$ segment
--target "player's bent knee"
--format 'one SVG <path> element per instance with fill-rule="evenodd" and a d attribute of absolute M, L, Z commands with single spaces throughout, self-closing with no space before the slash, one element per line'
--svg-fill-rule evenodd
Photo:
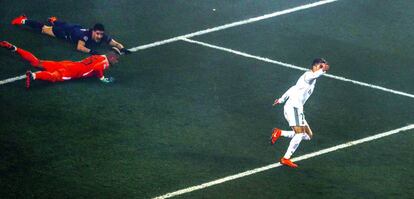
<path fill-rule="evenodd" d="M 293 129 L 295 133 L 305 133 L 306 132 L 304 128 L 300 126 L 293 126 L 292 129 Z"/>
<path fill-rule="evenodd" d="M 50 36 L 55 37 L 55 36 L 52 29 L 53 28 L 52 26 L 48 26 L 44 25 L 42 28 L 42 33 Z"/>

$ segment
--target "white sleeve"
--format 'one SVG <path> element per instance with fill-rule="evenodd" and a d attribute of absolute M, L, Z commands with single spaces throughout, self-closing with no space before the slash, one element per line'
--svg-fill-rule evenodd
<path fill-rule="evenodd" d="M 310 72 L 305 74 L 304 79 L 307 82 L 309 82 L 321 76 L 327 72 L 323 71 L 323 69 L 319 69 L 318 71 L 314 72 Z"/>
<path fill-rule="evenodd" d="M 290 96 L 293 91 L 294 93 L 295 87 L 296 86 L 294 86 L 290 87 L 279 99 L 279 102 L 282 103 L 284 103 Z"/>

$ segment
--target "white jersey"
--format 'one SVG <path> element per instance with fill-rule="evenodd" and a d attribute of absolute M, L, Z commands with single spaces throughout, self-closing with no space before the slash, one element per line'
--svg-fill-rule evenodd
<path fill-rule="evenodd" d="M 319 69 L 319 70 L 315 72 L 311 71 L 311 70 L 304 73 L 298 80 L 296 84 L 290 88 L 279 98 L 279 102 L 282 103 L 286 101 L 285 107 L 286 106 L 290 106 L 299 108 L 303 109 L 303 106 L 306 102 L 313 92 L 316 83 L 316 79 L 325 73 L 322 69 Z"/>

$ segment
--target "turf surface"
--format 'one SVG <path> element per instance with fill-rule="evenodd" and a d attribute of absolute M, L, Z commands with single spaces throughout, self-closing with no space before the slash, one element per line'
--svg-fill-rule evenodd
<path fill-rule="evenodd" d="M 117 78 L 113 85 L 105 85 L 94 79 L 77 80 L 53 84 L 36 81 L 30 91 L 25 91 L 23 81 L 0 85 L 0 149 L 2 153 L 0 161 L 1 198 L 149 198 L 273 163 L 285 152 L 289 140 L 283 139 L 271 148 L 266 141 L 273 126 L 288 128 L 281 107 L 272 109 L 272 102 L 296 81 L 302 72 L 185 42 L 180 41 L 144 50 L 122 58 L 118 66 L 111 68 L 106 74 Z M 410 23 L 414 3 L 407 1 L 367 1 L 344 0 L 338 2 L 250 24 L 192 38 L 213 44 L 305 67 L 314 57 L 323 56 L 330 60 L 332 74 L 414 94 L 412 60 L 413 32 Z M 0 38 L 35 53 L 39 58 L 55 60 L 78 60 L 88 56 L 77 52 L 71 44 L 9 25 L 11 18 L 23 13 L 34 19 L 44 20 L 51 15 L 89 27 L 98 21 L 104 23 L 110 35 L 129 48 L 313 2 L 304 0 L 286 1 L 162 1 L 32 1 L 25 3 L 7 0 L 0 2 L 0 22 Z M 414 161 L 411 157 L 413 134 L 412 130 L 403 133 L 299 162 L 300 169 L 294 170 L 283 167 L 180 196 L 186 198 L 408 198 L 414 194 L 412 190 Z M 412 124 L 414 99 L 323 77 L 305 107 L 307 119 L 316 135 L 312 141 L 302 143 L 294 156 L 300 155 Z M 23 74 L 30 67 L 16 56 L 0 48 L 0 78 L 4 79 Z"/>

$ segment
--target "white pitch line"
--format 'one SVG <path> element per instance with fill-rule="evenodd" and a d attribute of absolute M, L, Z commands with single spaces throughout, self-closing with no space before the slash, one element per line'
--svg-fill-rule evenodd
<path fill-rule="evenodd" d="M 136 51 L 154 47 L 170 43 L 184 39 L 205 34 L 222 30 L 226 29 L 259 21 L 275 17 L 311 8 L 338 1 L 340 0 L 323 0 L 317 2 L 311 3 L 284 10 L 275 12 L 268 14 L 235 22 L 199 31 L 180 36 L 175 37 L 155 42 L 148 44 L 135 47 L 128 49 L 131 51 L 136 52 Z M 0 84 L 0 85 L 13 82 L 19 80 L 20 80 L 19 77 L 10 78 L 6 80 L 0 81 L 0 82 L 7 81 L 7 82 Z M 12 81 L 8 81 L 8 80 L 14 79 Z"/>
<path fill-rule="evenodd" d="M 315 7 L 331 3 L 338 1 L 339 0 L 324 0 L 312 3 L 311 3 L 284 10 L 275 12 L 268 14 L 252 18 L 223 25 L 212 28 L 206 29 L 180 36 L 148 44 L 136 47 L 130 48 L 129 50 L 134 52 L 136 51 L 145 49 L 177 41 L 186 38 L 190 38 L 195 36 L 199 36 L 205 34 L 222 30 L 238 26 L 256 22 L 259 21 L 271 18 L 278 16 L 287 14 Z"/>
<path fill-rule="evenodd" d="M 290 64 L 278 61 L 263 57 L 253 55 L 239 51 L 210 44 L 185 38 L 181 40 L 188 42 L 215 49 L 231 53 L 250 58 L 262 61 L 269 63 L 280 65 L 285 67 L 304 71 L 310 70 L 307 68 L 305 68 Z M 330 74 L 324 74 L 324 76 L 342 81 L 349 82 L 354 84 L 371 88 L 376 89 L 395 94 L 412 98 L 414 98 L 413 94 L 403 92 L 371 84 L 350 79 L 343 77 L 337 76 Z"/>
<path fill-rule="evenodd" d="M 222 178 L 209 182 L 194 186 L 183 189 L 162 195 L 154 198 L 155 199 L 161 199 L 168 198 L 180 195 L 202 189 L 212 186 L 220 184 L 233 180 L 251 175 L 268 170 L 274 168 L 282 166 L 280 163 L 275 163 L 269 165 L 247 171 L 233 175 Z M 410 125 L 389 131 L 381 133 L 375 135 L 360 139 L 352 141 L 342 144 L 328 148 L 304 155 L 291 159 L 296 162 L 318 156 L 328 153 L 360 144 L 378 139 L 395 134 L 414 129 L 414 124 L 410 124 Z"/>
<path fill-rule="evenodd" d="M 25 79 L 26 77 L 26 75 L 23 75 L 19 76 L 3 80 L 0 81 L 0 85 L 7 84 L 5 83 L 10 83 L 18 80 Z"/>

